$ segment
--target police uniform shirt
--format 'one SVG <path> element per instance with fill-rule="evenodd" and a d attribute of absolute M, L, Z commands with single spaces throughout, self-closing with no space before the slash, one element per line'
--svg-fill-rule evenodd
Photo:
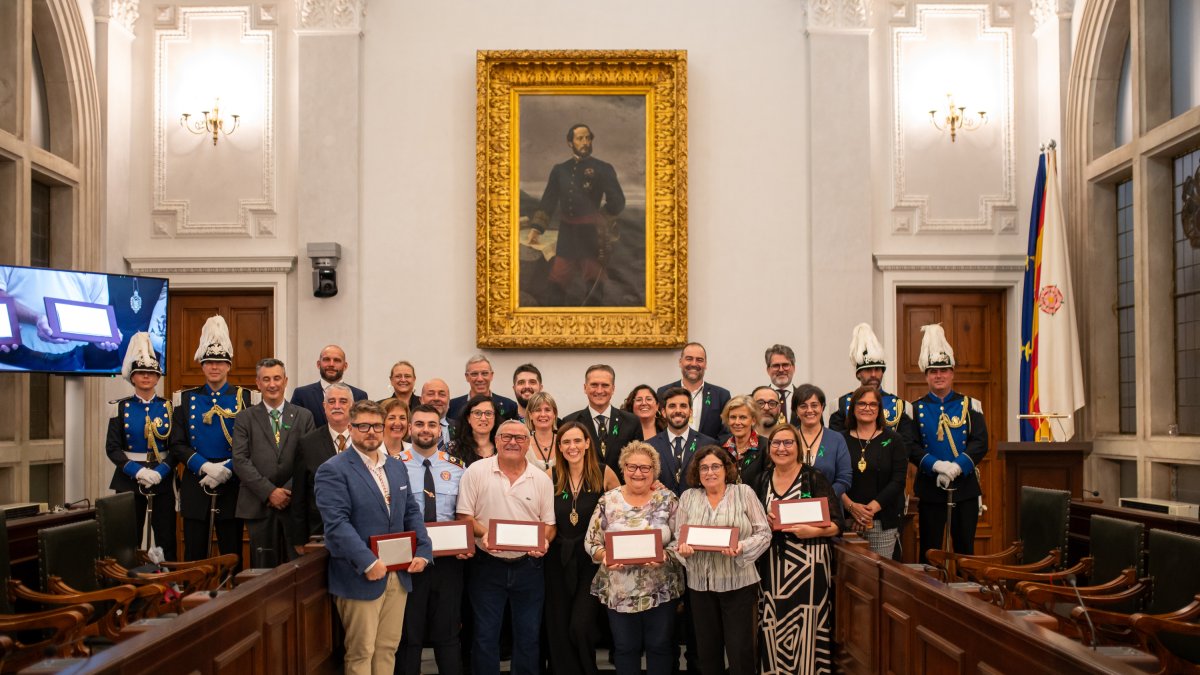
<path fill-rule="evenodd" d="M 461 460 L 443 451 L 435 451 L 429 458 L 435 489 L 435 497 L 437 509 L 436 521 L 455 521 L 460 481 L 465 470 Z M 426 458 L 414 450 L 406 450 L 399 455 L 399 459 L 403 462 L 408 472 L 410 484 L 414 491 L 418 508 L 424 517 L 425 501 L 424 497 L 425 473 L 424 461 Z"/>

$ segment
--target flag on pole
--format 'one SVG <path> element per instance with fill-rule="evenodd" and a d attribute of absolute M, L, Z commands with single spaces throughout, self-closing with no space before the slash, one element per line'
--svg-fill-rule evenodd
<path fill-rule="evenodd" d="M 1050 413 L 1072 415 L 1085 404 L 1077 326 L 1066 239 L 1065 224 L 1059 192 L 1054 141 L 1040 155 L 1032 206 L 1027 256 L 1023 283 L 1020 410 L 1021 414 Z M 1074 421 L 1070 419 L 1050 421 L 1057 440 L 1069 440 L 1074 434 Z M 1033 441 L 1039 425 L 1037 420 L 1021 420 L 1021 441 Z"/>

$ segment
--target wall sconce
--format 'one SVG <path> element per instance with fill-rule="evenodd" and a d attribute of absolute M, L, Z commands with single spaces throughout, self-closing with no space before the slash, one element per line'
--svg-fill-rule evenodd
<path fill-rule="evenodd" d="M 217 144 L 220 132 L 227 136 L 232 134 L 238 128 L 240 115 L 232 114 L 232 126 L 227 126 L 227 121 L 220 118 L 219 111 L 219 98 L 217 98 L 211 111 L 202 111 L 203 120 L 190 120 L 190 113 L 183 113 L 179 121 L 180 126 L 197 135 L 204 135 L 211 134 L 213 145 Z"/>
<path fill-rule="evenodd" d="M 957 131 L 962 130 L 975 130 L 987 124 L 987 116 L 985 111 L 979 111 L 977 118 L 973 116 L 966 116 L 966 106 L 955 106 L 952 94 L 947 94 L 948 111 L 942 124 L 939 124 L 937 110 L 929 110 L 931 124 L 940 131 L 950 130 L 952 143 L 955 142 Z"/>

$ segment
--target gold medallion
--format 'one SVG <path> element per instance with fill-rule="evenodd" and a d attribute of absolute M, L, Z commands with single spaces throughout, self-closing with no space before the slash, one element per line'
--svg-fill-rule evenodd
<path fill-rule="evenodd" d="M 577 525 L 579 518 L 576 510 L 575 511 L 574 507 L 569 515 L 569 520 L 572 525 Z"/>
<path fill-rule="evenodd" d="M 867 462 L 864 457 L 860 457 L 860 459 L 857 465 L 859 472 L 865 472 L 867 466 Z"/>

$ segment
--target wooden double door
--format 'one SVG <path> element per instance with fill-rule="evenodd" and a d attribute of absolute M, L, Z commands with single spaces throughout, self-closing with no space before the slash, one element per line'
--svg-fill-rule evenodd
<path fill-rule="evenodd" d="M 929 389 L 924 376 L 917 364 L 922 335 L 921 326 L 941 322 L 954 353 L 956 363 L 953 389 L 982 403 L 988 430 L 989 450 L 979 467 L 986 511 L 981 516 L 977 529 L 975 550 L 977 554 L 999 552 L 1012 542 L 1004 542 L 1004 487 L 1003 464 L 996 459 L 996 445 L 1006 440 L 1007 399 L 1006 376 L 1006 325 L 1004 289 L 971 289 L 955 290 L 901 289 L 897 294 L 898 337 L 896 362 L 898 389 L 897 394 L 910 401 L 923 397 Z M 906 562 L 917 562 L 916 522 L 915 517 L 905 532 L 904 550 Z M 916 471 L 910 464 L 908 480 L 908 494 L 912 494 L 911 484 Z"/>
<path fill-rule="evenodd" d="M 194 358 L 203 325 L 209 317 L 220 314 L 225 319 L 229 329 L 234 352 L 232 365 L 228 378 L 232 384 L 253 388 L 255 384 L 255 366 L 260 359 L 274 355 L 273 314 L 273 297 L 270 291 L 232 291 L 217 293 L 210 291 L 169 291 L 167 369 L 164 391 L 168 393 L 201 385 L 205 380 L 199 364 Z"/>

